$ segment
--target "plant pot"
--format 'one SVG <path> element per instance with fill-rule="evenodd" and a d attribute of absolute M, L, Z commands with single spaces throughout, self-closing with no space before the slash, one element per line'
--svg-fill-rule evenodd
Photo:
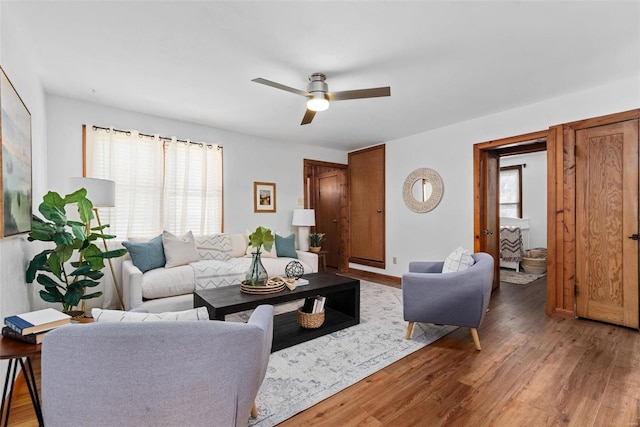
<path fill-rule="evenodd" d="M 318 247 L 311 246 L 310 249 L 311 252 L 315 253 L 319 253 L 321 251 L 321 247 L 318 246 Z"/>
<path fill-rule="evenodd" d="M 65 314 L 69 315 L 72 319 L 76 320 L 75 319 L 83 318 L 85 315 L 85 311 L 81 310 L 69 310 L 71 311 L 66 311 Z"/>

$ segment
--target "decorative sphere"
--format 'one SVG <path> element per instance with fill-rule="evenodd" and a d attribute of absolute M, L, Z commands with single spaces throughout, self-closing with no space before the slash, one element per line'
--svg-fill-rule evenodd
<path fill-rule="evenodd" d="M 304 268 L 302 264 L 298 261 L 292 261 L 287 264 L 285 271 L 286 277 L 291 278 L 295 278 L 297 279 L 301 277 L 304 273 Z"/>

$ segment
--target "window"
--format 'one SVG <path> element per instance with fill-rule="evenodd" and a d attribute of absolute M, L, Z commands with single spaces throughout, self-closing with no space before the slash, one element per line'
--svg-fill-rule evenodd
<path fill-rule="evenodd" d="M 522 165 L 500 167 L 500 217 L 522 218 Z"/>
<path fill-rule="evenodd" d="M 222 146 L 198 143 L 144 134 L 136 131 L 124 131 L 85 125 L 85 176 L 90 177 L 108 179 L 116 182 L 116 207 L 99 211 L 103 222 L 110 224 L 109 233 L 123 238 L 138 237 L 153 237 L 165 230 L 181 234 L 190 230 L 197 235 L 222 232 Z"/>

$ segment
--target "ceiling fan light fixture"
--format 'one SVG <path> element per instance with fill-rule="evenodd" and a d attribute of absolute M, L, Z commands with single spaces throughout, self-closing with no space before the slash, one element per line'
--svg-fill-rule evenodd
<path fill-rule="evenodd" d="M 312 96 L 307 101 L 307 109 L 318 112 L 319 111 L 326 111 L 329 107 L 329 102 L 328 98 L 325 93 L 319 93 L 317 92 L 312 94 Z"/>

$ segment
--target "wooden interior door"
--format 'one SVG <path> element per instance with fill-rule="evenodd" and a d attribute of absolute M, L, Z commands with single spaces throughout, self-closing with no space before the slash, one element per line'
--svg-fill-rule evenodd
<path fill-rule="evenodd" d="M 326 261 L 328 267 L 340 268 L 341 252 L 342 221 L 340 219 L 341 213 L 341 209 L 342 190 L 345 179 L 345 173 L 342 169 L 329 172 L 318 175 L 318 189 L 316 209 L 316 222 L 315 231 L 325 233 L 325 239 L 322 244 L 322 249 L 328 251 L 326 255 Z"/>
<path fill-rule="evenodd" d="M 576 131 L 576 312 L 577 316 L 635 328 L 639 327 L 638 267 L 638 119 L 585 129 Z"/>
<path fill-rule="evenodd" d="M 350 201 L 349 258 L 350 262 L 381 268 L 385 268 L 385 146 L 381 145 L 370 148 L 349 153 L 349 191 Z"/>

